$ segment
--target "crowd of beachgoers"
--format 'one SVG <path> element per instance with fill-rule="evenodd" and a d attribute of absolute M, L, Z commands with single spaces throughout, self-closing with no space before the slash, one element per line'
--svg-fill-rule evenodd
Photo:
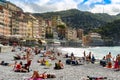
<path fill-rule="evenodd" d="M 93 55 L 90 51 L 88 55 L 87 56 L 85 51 L 82 53 L 80 54 L 83 54 L 83 57 L 75 57 L 73 51 L 69 56 L 68 53 L 63 54 L 61 51 L 56 48 L 51 47 L 45 51 L 44 48 L 34 47 L 27 47 L 13 46 L 13 48 L 11 51 L 11 52 L 4 53 L 0 53 L 0 80 L 119 80 L 120 76 L 119 74 L 120 72 L 120 54 L 116 55 L 116 58 L 112 58 L 112 53 L 110 52 L 104 56 L 103 55 L 103 59 L 99 60 L 95 58 L 94 53 Z"/>

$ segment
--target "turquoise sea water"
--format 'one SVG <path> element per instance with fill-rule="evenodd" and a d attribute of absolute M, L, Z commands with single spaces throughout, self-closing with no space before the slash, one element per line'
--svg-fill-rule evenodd
<path fill-rule="evenodd" d="M 103 57 L 104 56 L 110 52 L 111 52 L 112 56 L 113 57 L 114 57 L 118 54 L 120 54 L 120 46 L 117 46 L 113 47 L 96 47 L 82 48 L 77 48 L 67 47 L 65 48 L 61 47 L 57 49 L 61 50 L 61 52 L 66 53 L 72 54 L 71 53 L 73 52 L 75 56 L 82 57 L 83 55 L 84 50 L 85 51 L 87 55 L 88 54 L 90 53 L 88 52 L 92 52 L 92 55 L 93 53 L 95 57 L 99 59 L 102 59 Z"/>

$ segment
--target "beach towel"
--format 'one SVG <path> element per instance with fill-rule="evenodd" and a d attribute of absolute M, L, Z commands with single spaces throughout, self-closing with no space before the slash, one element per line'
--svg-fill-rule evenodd
<path fill-rule="evenodd" d="M 53 65 L 49 63 L 49 61 L 46 61 L 45 64 L 47 67 L 51 67 L 49 66 Z"/>
<path fill-rule="evenodd" d="M 86 77 L 90 79 L 88 80 L 107 80 L 107 77 L 92 77 L 88 76 Z"/>
<path fill-rule="evenodd" d="M 44 80 L 41 78 L 30 78 L 27 80 Z"/>
<path fill-rule="evenodd" d="M 46 61 L 45 64 L 45 69 L 51 68 L 50 67 L 52 64 L 48 61 Z"/>

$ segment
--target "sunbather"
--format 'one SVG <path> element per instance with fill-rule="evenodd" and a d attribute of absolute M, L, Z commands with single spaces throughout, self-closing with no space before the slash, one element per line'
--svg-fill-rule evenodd
<path fill-rule="evenodd" d="M 6 66 L 10 66 L 10 64 L 5 62 L 6 61 L 1 61 L 0 65 Z"/>
<path fill-rule="evenodd" d="M 62 63 L 60 59 L 57 64 L 56 62 L 55 65 L 54 69 L 63 69 L 64 67 L 63 63 Z"/>
<path fill-rule="evenodd" d="M 42 79 L 50 78 L 54 78 L 57 77 L 53 74 L 46 74 L 46 72 L 45 72 L 41 74 L 38 73 L 38 71 L 34 71 L 32 77 L 29 79 L 39 79 L 37 78 Z"/>

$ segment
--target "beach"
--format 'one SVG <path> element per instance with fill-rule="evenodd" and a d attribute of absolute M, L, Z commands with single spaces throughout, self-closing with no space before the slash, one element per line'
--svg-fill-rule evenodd
<path fill-rule="evenodd" d="M 50 61 L 51 64 L 53 64 L 49 67 L 40 65 L 40 63 L 37 63 L 38 58 L 39 59 L 42 59 L 39 54 L 37 55 L 33 55 L 32 63 L 31 64 L 30 68 L 30 72 L 26 73 L 14 72 L 13 70 L 13 66 L 4 66 L 0 65 L 0 80 L 26 80 L 32 76 L 34 70 L 36 70 L 40 73 L 44 73 L 46 70 L 46 73 L 55 74 L 56 76 L 56 78 L 44 79 L 47 80 L 87 80 L 87 76 L 96 77 L 107 77 L 107 79 L 105 80 L 119 80 L 120 76 L 120 71 L 114 71 L 114 69 L 111 69 L 105 68 L 101 66 L 100 66 L 99 62 L 95 62 L 95 64 L 90 63 L 88 64 L 86 63 L 82 65 L 75 65 L 77 66 L 70 65 L 66 65 L 65 60 L 68 58 L 63 58 L 62 54 L 61 56 L 57 56 L 57 59 L 55 60 Z M 1 53 L 0 54 L 0 60 L 4 60 L 6 62 L 10 63 L 14 63 L 13 56 L 17 53 L 22 53 L 19 51 L 15 51 L 17 52 Z M 54 70 L 55 62 L 58 62 L 58 60 L 62 60 L 62 61 L 64 64 L 64 69 L 58 70 Z M 25 63 L 25 61 L 22 62 Z"/>

